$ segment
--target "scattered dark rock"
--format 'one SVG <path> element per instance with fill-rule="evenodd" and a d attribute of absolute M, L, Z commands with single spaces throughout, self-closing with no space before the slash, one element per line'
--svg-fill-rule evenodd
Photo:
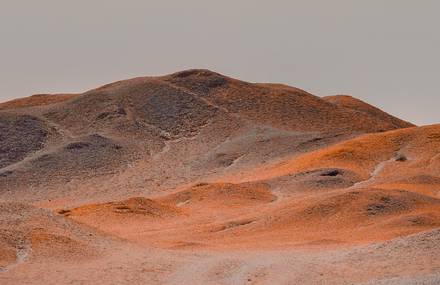
<path fill-rule="evenodd" d="M 127 114 L 124 108 L 122 107 L 118 107 L 116 111 L 117 114 L 122 115 L 127 115 Z"/>
<path fill-rule="evenodd" d="M 395 161 L 401 162 L 403 162 L 407 161 L 407 157 L 406 156 L 402 154 L 398 154 L 397 156 L 396 154 Z"/>
<path fill-rule="evenodd" d="M 335 169 L 333 170 L 329 170 L 322 173 L 321 172 L 321 176 L 329 176 L 333 177 L 335 176 L 342 175 L 342 172 L 339 170 Z"/>
<path fill-rule="evenodd" d="M 71 150 L 76 150 L 86 148 L 90 146 L 90 144 L 86 142 L 74 142 L 76 143 L 71 143 L 66 146 L 66 149 Z"/>
<path fill-rule="evenodd" d="M 114 149 L 119 150 L 123 148 L 123 147 L 117 144 L 114 144 L 113 147 Z"/>
<path fill-rule="evenodd" d="M 314 138 L 308 141 L 309 142 L 315 142 L 325 139 L 322 137 L 317 137 L 315 138 Z"/>
<path fill-rule="evenodd" d="M 369 215 L 375 215 L 379 213 L 385 212 L 386 206 L 387 205 L 381 204 L 369 204 L 367 207 L 368 216 Z"/>
<path fill-rule="evenodd" d="M 215 158 L 215 160 L 216 166 L 221 167 L 228 167 L 232 165 L 236 160 L 242 156 L 241 154 L 231 153 L 218 153 Z"/>
<path fill-rule="evenodd" d="M 194 185 L 196 187 L 201 187 L 209 185 L 209 183 L 204 182 L 200 182 Z"/>
<path fill-rule="evenodd" d="M 161 133 L 160 133 L 159 137 L 164 140 L 169 141 L 167 140 L 171 140 L 171 136 L 168 134 L 163 132 Z"/>
<path fill-rule="evenodd" d="M 7 171 L 4 171 L 0 172 L 0 177 L 7 177 L 11 175 L 12 173 L 13 175 L 13 171 L 5 170 Z"/>
<path fill-rule="evenodd" d="M 344 169 L 330 168 L 320 168 L 298 173 L 294 175 L 294 179 L 299 187 L 305 187 L 309 189 L 333 189 L 338 188 L 349 187 L 356 183 L 360 181 L 361 179 L 357 174 L 349 170 Z"/>
<path fill-rule="evenodd" d="M 101 120 L 110 117 L 115 117 L 124 116 L 127 114 L 124 108 L 122 107 L 118 107 L 116 110 L 112 111 L 106 111 L 99 114 L 96 118 L 99 120 Z"/>
<path fill-rule="evenodd" d="M 58 214 L 65 215 L 67 215 L 71 213 L 71 211 L 66 209 L 62 209 L 58 211 Z"/>
<path fill-rule="evenodd" d="M 104 112 L 100 114 L 97 116 L 97 119 L 101 119 L 100 120 L 105 118 L 111 115 L 111 112 Z"/>

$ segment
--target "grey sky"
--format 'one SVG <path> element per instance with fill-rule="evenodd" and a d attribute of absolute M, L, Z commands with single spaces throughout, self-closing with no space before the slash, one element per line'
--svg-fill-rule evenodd
<path fill-rule="evenodd" d="M 219 1 L 199 0 L 161 1 L 111 0 L 40 0 L 36 1 L 0 0 L 0 101 L 37 93 L 78 92 L 117 80 L 144 75 L 158 75 L 189 68 L 207 68 L 240 79 L 257 82 L 281 82 L 304 89 L 316 95 L 349 94 L 374 104 L 393 114 L 418 124 L 440 123 L 440 95 L 438 89 L 440 78 L 440 0 L 349 0 L 293 1 L 225 0 Z"/>

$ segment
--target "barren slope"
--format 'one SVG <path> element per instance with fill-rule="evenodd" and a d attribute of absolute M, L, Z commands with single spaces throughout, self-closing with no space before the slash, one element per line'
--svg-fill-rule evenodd
<path fill-rule="evenodd" d="M 390 115 L 375 107 L 358 99 L 351 96 L 345 95 L 336 95 L 334 96 L 327 96 L 322 98 L 329 102 L 339 106 L 370 114 L 375 117 L 379 118 L 392 124 L 398 128 L 405 127 L 411 127 L 415 125 Z"/>
<path fill-rule="evenodd" d="M 344 96 L 318 97 L 296 88 L 278 84 L 248 83 L 206 70 L 189 70 L 159 77 L 142 77 L 116 82 L 76 95 L 50 95 L 34 96 L 0 104 L 0 284 L 366 284 L 436 284 L 440 279 L 440 232 L 440 125 L 416 127 L 355 98 Z"/>
<path fill-rule="evenodd" d="M 66 101 L 71 99 L 77 96 L 76 94 L 38 94 L 28 97 L 15 99 L 7 102 L 0 103 L 0 110 L 15 109 L 31 107 L 36 106 L 42 106 L 54 104 Z"/>
<path fill-rule="evenodd" d="M 10 145 L 9 140 L 14 139 L 14 145 L 25 149 L 6 154 L 2 167 L 13 162 L 24 161 L 1 171 L 0 187 L 6 190 L 12 187 L 27 201 L 65 198 L 69 193 L 75 197 L 82 197 L 81 193 L 103 198 L 109 195 L 123 196 L 120 188 L 130 184 L 126 198 L 159 189 L 164 190 L 210 177 L 221 177 L 226 173 L 234 173 L 291 155 L 299 154 L 331 144 L 359 134 L 407 127 L 407 123 L 398 124 L 375 114 L 340 107 L 296 88 L 274 84 L 253 84 L 237 80 L 206 70 L 189 70 L 165 76 L 136 78 L 106 85 L 75 96 L 57 104 L 0 111 L 1 117 L 31 116 L 41 131 L 31 136 L 31 127 L 16 127 L 7 121 L 4 125 L 2 133 L 8 134 L 0 143 Z M 86 138 L 100 137 L 115 148 L 100 147 L 101 143 L 88 143 Z M 30 182 L 41 197 L 25 190 Z M 94 184 L 101 184 L 100 193 L 90 189 Z M 43 137 L 55 132 L 59 137 Z M 27 145 L 28 139 L 37 141 L 32 145 Z M 78 144 L 76 148 L 69 147 L 71 143 Z M 82 175 L 86 175 L 88 179 L 77 179 Z M 65 187 L 74 190 L 61 191 Z M 49 172 L 55 174 L 48 177 Z"/>
<path fill-rule="evenodd" d="M 154 243 L 165 239 L 166 246 L 183 243 L 192 244 L 196 246 L 221 247 L 250 246 L 267 247 L 292 246 L 306 244 L 336 245 L 379 241 L 437 228 L 440 224 L 440 219 L 439 178 L 440 126 L 431 126 L 362 136 L 265 168 L 253 170 L 251 176 L 244 175 L 240 180 L 258 179 L 259 183 L 233 184 L 229 185 L 201 183 L 188 189 L 155 198 L 181 210 L 187 214 L 172 220 L 173 226 L 167 221 L 162 229 L 172 234 L 164 238 L 160 224 L 155 221 L 154 230 L 145 235 L 147 240 Z M 116 223 L 106 220 L 106 227 L 110 230 Z M 97 221 L 93 215 L 83 222 Z M 271 188 L 279 198 L 267 191 Z M 135 235 L 138 242 L 140 235 Z M 352 182 L 344 184 L 347 179 Z M 125 220 L 124 226 L 129 226 Z"/>

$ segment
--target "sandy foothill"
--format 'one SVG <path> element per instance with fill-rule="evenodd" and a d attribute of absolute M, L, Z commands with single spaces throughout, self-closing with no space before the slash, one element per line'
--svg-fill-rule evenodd
<path fill-rule="evenodd" d="M 208 70 L 187 70 L 164 76 L 134 78 L 105 85 L 81 94 L 37 95 L 0 104 L 0 284 L 364 284 L 440 284 L 440 125 L 418 127 L 392 116 L 373 106 L 347 95 L 319 97 L 297 88 L 276 84 L 243 82 Z"/>

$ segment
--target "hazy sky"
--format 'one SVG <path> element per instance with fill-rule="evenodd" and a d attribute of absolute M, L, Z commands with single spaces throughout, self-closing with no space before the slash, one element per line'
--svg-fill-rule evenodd
<path fill-rule="evenodd" d="M 382 108 L 386 111 L 417 124 L 440 123 L 440 0 L 326 0 L 316 1 L 201 0 L 150 1 L 120 0 L 40 0 L 36 1 L 0 0 L 0 101 L 37 93 L 78 92 L 117 80 L 144 75 L 159 75 L 189 68 L 207 68 L 240 79 L 256 82 L 281 82 L 304 89 L 316 95 L 350 94 Z"/>

